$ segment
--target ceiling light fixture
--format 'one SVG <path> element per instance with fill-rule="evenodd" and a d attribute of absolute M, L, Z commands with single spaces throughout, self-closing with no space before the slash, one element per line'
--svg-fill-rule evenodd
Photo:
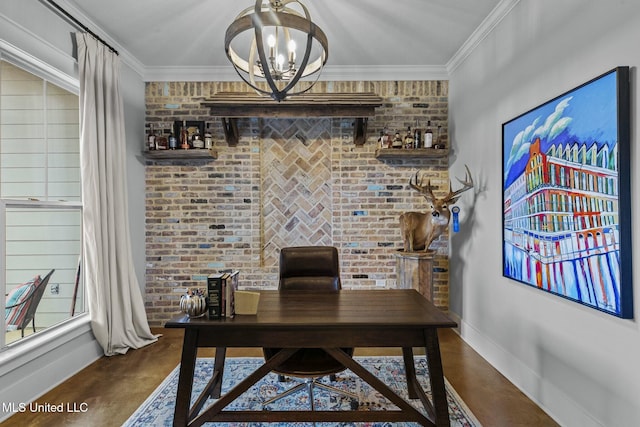
<path fill-rule="evenodd" d="M 328 44 L 326 36 L 320 28 L 312 22 L 307 8 L 298 0 L 256 0 L 255 7 L 249 7 L 240 13 L 226 31 L 225 38 L 225 51 L 239 76 L 258 93 L 267 95 L 279 102 L 289 96 L 305 93 L 317 82 L 319 75 L 327 60 L 328 54 Z M 315 79 L 304 85 L 299 80 L 316 73 Z M 256 78 L 265 80 L 269 90 L 257 83 Z M 296 51 L 300 45 L 303 49 L 304 55 L 298 55 Z"/>

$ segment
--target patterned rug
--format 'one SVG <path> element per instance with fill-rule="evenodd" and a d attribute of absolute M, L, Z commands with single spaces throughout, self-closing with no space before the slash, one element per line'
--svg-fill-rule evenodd
<path fill-rule="evenodd" d="M 125 423 L 124 427 L 172 426 L 179 371 L 177 367 Z M 292 378 L 285 382 L 278 382 L 277 374 L 269 373 L 224 410 L 262 410 L 262 402 L 296 385 L 301 380 Z M 407 399 L 404 365 L 401 357 L 355 357 L 357 361 L 401 396 Z M 347 370 L 337 375 L 337 380 L 330 385 L 354 392 L 359 396 L 360 410 L 375 410 L 396 409 L 393 404 L 350 371 Z M 265 362 L 260 358 L 226 358 L 222 390 L 223 394 Z M 481 427 L 479 422 L 445 379 L 451 426 L 458 427 Z M 327 392 L 320 388 L 314 388 L 315 410 L 350 410 L 351 399 Z M 213 371 L 213 358 L 199 358 L 195 370 L 195 380 L 193 388 L 192 404 L 210 379 Z M 309 410 L 309 405 L 307 391 L 300 391 L 269 405 L 267 409 L 278 410 Z M 428 396 L 431 398 L 426 360 L 425 356 L 416 356 L 415 361 L 417 378 Z M 375 423 L 316 423 L 317 426 L 357 426 L 375 427 L 398 426 L 413 426 L 417 423 L 401 423 L 377 422 Z M 313 426 L 313 423 L 251 423 L 251 427 L 263 426 Z M 249 423 L 217 423 L 216 426 L 242 427 L 249 426 Z M 408 400 L 413 404 L 424 413 L 419 400 Z M 205 426 L 214 426 L 212 422 Z"/>

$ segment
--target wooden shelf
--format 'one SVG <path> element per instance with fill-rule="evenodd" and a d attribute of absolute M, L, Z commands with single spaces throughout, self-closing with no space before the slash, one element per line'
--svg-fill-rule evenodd
<path fill-rule="evenodd" d="M 211 117 L 221 117 L 227 143 L 232 146 L 237 144 L 239 135 L 237 125 L 237 118 L 292 118 L 315 117 L 334 117 L 355 118 L 354 127 L 354 144 L 363 145 L 366 140 L 366 136 L 368 117 L 375 117 L 375 108 L 382 105 L 382 98 L 374 93 L 332 93 L 296 95 L 279 102 L 267 97 L 246 93 L 218 92 L 213 98 L 202 101 L 201 105 L 210 109 Z"/>
<path fill-rule="evenodd" d="M 375 152 L 375 158 L 380 159 L 411 159 L 434 158 L 446 158 L 449 154 L 449 150 L 445 148 L 445 149 L 426 148 L 410 149 L 379 148 L 378 148 Z"/>
<path fill-rule="evenodd" d="M 187 150 L 181 149 L 175 150 L 146 150 L 142 152 L 143 157 L 147 160 L 159 161 L 168 160 L 213 160 L 217 159 L 218 155 L 217 151 L 206 149 L 189 149 Z"/>

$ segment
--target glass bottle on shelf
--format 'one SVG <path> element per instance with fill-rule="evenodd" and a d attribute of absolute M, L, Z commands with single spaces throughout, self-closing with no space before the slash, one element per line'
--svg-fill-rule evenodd
<path fill-rule="evenodd" d="M 178 148 L 178 144 L 177 139 L 173 132 L 171 132 L 168 138 L 168 141 L 169 149 L 174 150 L 175 150 Z"/>
<path fill-rule="evenodd" d="M 397 131 L 392 141 L 392 148 L 397 149 L 401 149 L 403 146 L 403 141 L 401 137 L 399 132 Z"/>
<path fill-rule="evenodd" d="M 167 150 L 168 148 L 168 141 L 167 137 L 163 134 L 162 129 L 156 129 L 155 135 L 156 149 L 159 150 Z"/>
<path fill-rule="evenodd" d="M 204 149 L 205 147 L 205 143 L 203 139 L 202 140 L 202 136 L 198 127 L 197 126 L 194 134 L 192 138 L 192 145 L 194 149 Z"/>
<path fill-rule="evenodd" d="M 183 123 L 180 132 L 180 138 L 181 148 L 184 149 L 190 149 L 189 144 L 188 131 L 186 125 L 186 120 L 183 120 Z"/>
<path fill-rule="evenodd" d="M 431 129 L 431 122 L 429 121 L 428 120 L 427 127 L 425 130 L 424 137 L 424 148 L 432 148 L 433 146 L 433 133 Z"/>
<path fill-rule="evenodd" d="M 416 119 L 416 126 L 414 129 L 414 148 L 421 148 L 422 140 L 422 134 L 421 129 L 418 128 L 418 122 Z"/>
<path fill-rule="evenodd" d="M 407 149 L 413 149 L 414 147 L 414 139 L 412 131 L 410 126 L 408 126 L 407 132 L 404 138 L 404 147 Z"/>
<path fill-rule="evenodd" d="M 147 142 L 148 150 L 156 150 L 156 143 L 155 139 L 156 137 L 153 128 L 153 124 L 149 124 L 149 132 L 147 136 Z"/>
<path fill-rule="evenodd" d="M 391 148 L 392 146 L 392 140 L 387 127 L 385 126 L 383 130 L 384 133 L 383 136 L 384 147 L 382 148 Z"/>
<path fill-rule="evenodd" d="M 445 148 L 444 143 L 445 142 L 441 141 L 441 126 L 438 126 L 437 128 L 436 143 L 435 147 L 441 149 Z"/>

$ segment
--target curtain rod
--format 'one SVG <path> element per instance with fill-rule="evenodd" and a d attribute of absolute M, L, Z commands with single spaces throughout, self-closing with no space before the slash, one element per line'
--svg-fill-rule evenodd
<path fill-rule="evenodd" d="M 117 55 L 119 55 L 118 51 L 86 26 L 64 9 L 52 0 L 40 0 L 40 1 L 49 5 L 54 8 L 57 13 L 62 15 L 62 17 L 67 19 L 73 23 L 76 27 L 88 33 L 110 50 Z"/>

